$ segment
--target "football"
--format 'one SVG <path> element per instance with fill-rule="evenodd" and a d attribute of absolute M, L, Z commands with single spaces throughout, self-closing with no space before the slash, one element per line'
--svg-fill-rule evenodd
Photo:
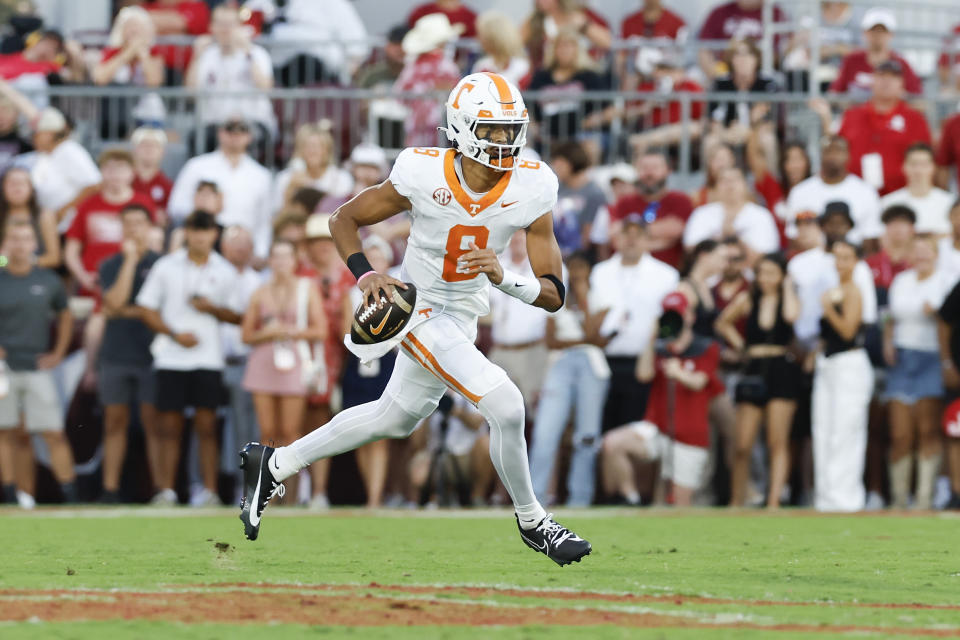
<path fill-rule="evenodd" d="M 414 285 L 406 282 L 407 289 L 396 288 L 396 294 L 392 303 L 387 302 L 386 297 L 381 297 L 382 306 L 361 304 L 355 310 L 351 330 L 351 338 L 355 344 L 374 344 L 382 342 L 395 335 L 405 327 L 412 315 L 416 300 L 416 289 Z"/>

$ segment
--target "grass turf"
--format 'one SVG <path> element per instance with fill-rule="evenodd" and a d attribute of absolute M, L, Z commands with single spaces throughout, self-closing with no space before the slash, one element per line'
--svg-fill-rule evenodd
<path fill-rule="evenodd" d="M 267 512 L 259 541 L 246 542 L 235 510 L 198 513 L 180 510 L 172 517 L 145 510 L 23 513 L 0 511 L 0 589 L 162 589 L 188 585 L 245 582 L 312 584 L 473 585 L 660 595 L 704 596 L 741 601 L 645 602 L 632 604 L 495 595 L 483 599 L 513 606 L 600 606 L 610 610 L 636 609 L 714 622 L 742 620 L 759 625 L 824 625 L 816 637 L 830 637 L 838 625 L 905 630 L 960 630 L 960 610 L 872 608 L 853 603 L 883 603 L 957 605 L 960 601 L 960 559 L 954 551 L 958 519 L 948 516 L 829 516 L 718 511 L 686 513 L 618 510 L 560 513 L 557 517 L 594 543 L 594 553 L 582 562 L 562 569 L 522 545 L 509 512 L 450 517 L 443 514 L 395 513 L 377 516 L 345 511 L 318 518 L 283 509 Z M 137 621 L 80 623 L 65 626 L 24 623 L 0 626 L 2 637 L 71 637 L 102 637 L 112 630 L 123 636 L 162 637 L 136 631 Z M 284 637 L 379 637 L 387 631 L 285 626 Z M 643 637 L 729 637 L 730 630 L 650 629 Z M 592 633 L 571 629 L 571 636 L 604 638 L 639 637 L 636 631 L 599 626 Z M 218 637 L 211 625 L 172 625 L 168 631 L 179 637 Z M 480 637 L 480 633 L 433 629 L 430 637 Z M 546 638 L 534 629 L 512 628 L 503 637 Z M 763 633 L 737 629 L 734 637 L 763 637 Z M 381 637 L 415 637 L 398 631 Z M 783 637 L 801 637 L 784 627 Z M 442 594 L 455 601 L 466 596 Z"/>

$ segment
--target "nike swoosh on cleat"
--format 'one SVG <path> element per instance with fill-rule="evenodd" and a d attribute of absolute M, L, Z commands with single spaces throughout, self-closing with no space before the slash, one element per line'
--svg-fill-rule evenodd
<path fill-rule="evenodd" d="M 392 311 L 392 307 L 390 307 L 387 312 L 383 319 L 379 325 L 370 329 L 370 333 L 375 336 L 380 334 L 384 327 Z"/>
<path fill-rule="evenodd" d="M 507 203 L 501 203 L 501 208 L 505 208 L 513 205 L 519 202 L 519 200 L 515 201 L 514 201 Z"/>
<path fill-rule="evenodd" d="M 251 526 L 256 527 L 259 525 L 261 519 L 258 513 L 259 495 L 262 477 L 262 469 L 258 474 L 258 480 L 251 502 L 249 515 L 249 519 Z"/>
<path fill-rule="evenodd" d="M 275 468 L 278 472 L 280 470 L 275 455 L 275 454 L 271 456 L 271 460 L 273 461 L 274 465 L 274 470 Z"/>
<path fill-rule="evenodd" d="M 526 541 L 535 549 L 540 551 L 546 553 L 548 546 L 546 541 L 543 542 L 542 546 L 535 543 L 521 533 L 521 535 L 524 539 Z"/>

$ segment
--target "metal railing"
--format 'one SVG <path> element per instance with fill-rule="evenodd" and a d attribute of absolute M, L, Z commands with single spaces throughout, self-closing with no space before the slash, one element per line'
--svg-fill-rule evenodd
<path fill-rule="evenodd" d="M 165 122 L 171 141 L 167 167 L 174 172 L 190 156 L 211 150 L 214 143 L 209 134 L 213 123 L 203 117 L 202 99 L 236 100 L 256 98 L 269 100 L 276 123 L 276 132 L 256 147 L 258 158 L 271 169 L 281 169 L 292 155 L 297 126 L 327 118 L 331 123 L 340 158 L 346 158 L 353 147 L 362 142 L 377 144 L 394 154 L 407 145 L 405 131 L 412 125 L 406 107 L 413 101 L 432 101 L 438 108 L 447 97 L 446 91 L 428 95 L 335 87 L 282 89 L 260 92 L 219 92 L 214 95 L 181 88 L 162 88 L 148 93 L 133 87 L 54 86 L 45 94 L 75 122 L 75 137 L 94 153 L 109 145 L 122 144 L 137 123 L 132 114 L 134 105 L 147 95 L 163 104 L 166 112 Z M 728 105 L 770 103 L 774 116 L 772 121 L 779 139 L 805 140 L 814 160 L 822 131 L 819 117 L 807 107 L 809 95 L 793 93 L 673 93 L 604 91 L 573 94 L 528 91 L 523 95 L 534 122 L 529 135 L 529 145 L 547 158 L 556 143 L 570 139 L 587 140 L 596 151 L 598 162 L 605 164 L 631 159 L 633 148 L 652 132 L 670 130 L 672 135 L 654 144 L 670 149 L 680 176 L 688 176 L 699 169 L 700 146 L 714 124 L 711 110 L 721 114 Z M 926 111 L 932 129 L 937 129 L 940 116 L 953 110 L 957 97 L 932 95 L 916 103 Z M 434 129 L 442 123 L 439 117 L 436 121 L 413 123 L 445 146 Z M 608 117 L 597 127 L 585 128 L 586 115 L 604 112 Z M 647 105 L 634 118 L 627 118 L 632 106 Z M 838 106 L 846 100 L 841 96 L 827 96 Z"/>

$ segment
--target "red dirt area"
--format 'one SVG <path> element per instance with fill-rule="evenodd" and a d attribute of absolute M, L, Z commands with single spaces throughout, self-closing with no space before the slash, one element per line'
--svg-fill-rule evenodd
<path fill-rule="evenodd" d="M 776 606 L 795 607 L 816 607 L 833 606 L 857 608 L 960 611 L 960 605 L 913 603 L 843 603 L 738 599 L 680 595 L 620 594 L 551 590 L 481 587 L 397 585 L 382 585 L 372 581 L 365 588 L 381 591 L 411 594 L 435 594 L 439 593 L 461 595 L 476 598 L 496 596 L 558 600 L 594 601 L 627 604 L 661 604 L 738 605 L 752 607 Z M 342 585 L 311 585 L 271 584 L 238 582 L 234 583 L 218 583 L 210 585 L 190 585 L 194 587 L 214 587 L 218 588 L 315 590 L 324 591 L 343 589 Z"/>
<path fill-rule="evenodd" d="M 585 601 L 618 597 L 601 594 L 438 587 L 383 586 L 374 583 L 365 587 L 329 585 L 300 586 L 290 585 L 245 584 L 198 587 L 188 591 L 146 592 L 96 590 L 0 590 L 0 620 L 17 622 L 34 620 L 51 621 L 160 620 L 187 623 L 287 623 L 360 627 L 394 625 L 438 626 L 458 625 L 479 626 L 560 625 L 566 626 L 611 625 L 623 627 L 665 628 L 676 627 L 843 633 L 851 632 L 911 635 L 926 637 L 960 637 L 960 630 L 811 624 L 761 625 L 743 621 L 728 624 L 666 614 L 606 610 L 583 605 Z M 446 592 L 473 596 L 510 595 L 528 598 L 566 598 L 581 600 L 577 609 L 522 603 L 503 605 L 486 600 L 463 602 L 434 597 Z"/>

